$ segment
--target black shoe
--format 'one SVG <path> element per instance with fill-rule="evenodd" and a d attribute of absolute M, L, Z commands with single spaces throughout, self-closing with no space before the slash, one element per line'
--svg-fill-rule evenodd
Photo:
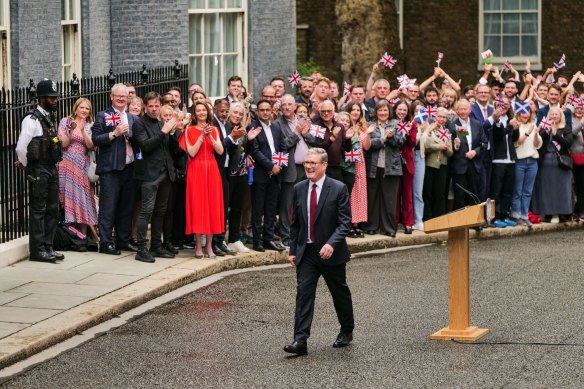
<path fill-rule="evenodd" d="M 396 236 L 396 232 L 387 232 L 384 234 L 390 237 L 395 238 Z"/>
<path fill-rule="evenodd" d="M 365 237 L 365 233 L 361 230 L 359 229 L 357 229 L 355 230 L 358 238 L 363 238 Z"/>
<path fill-rule="evenodd" d="M 166 242 L 163 244 L 163 248 L 167 251 L 173 254 L 178 254 L 179 252 L 179 248 L 175 246 L 170 242 Z"/>
<path fill-rule="evenodd" d="M 222 251 L 228 255 L 236 255 L 237 253 L 237 252 L 231 249 L 223 242 L 220 243 L 216 245 L 221 251 Z"/>
<path fill-rule="evenodd" d="M 115 248 L 114 244 L 110 243 L 108 243 L 100 245 L 99 250 L 100 254 L 101 253 L 112 255 L 120 255 L 121 253 L 121 251 Z"/>
<path fill-rule="evenodd" d="M 192 242 L 186 242 L 182 244 L 182 248 L 185 249 L 193 249 L 195 248 L 195 244 Z"/>
<path fill-rule="evenodd" d="M 407 234 L 412 234 L 412 228 L 410 227 L 405 227 L 404 229 L 404 233 Z"/>
<path fill-rule="evenodd" d="M 333 344 L 333 347 L 336 348 L 345 347 L 349 345 L 353 339 L 353 335 L 352 332 L 348 332 L 350 333 L 339 333 L 338 337 L 337 338 Z"/>
<path fill-rule="evenodd" d="M 261 252 L 265 252 L 265 249 L 263 245 L 259 244 L 254 244 L 253 246 L 253 250 L 256 251 Z"/>
<path fill-rule="evenodd" d="M 52 246 L 47 246 L 47 253 L 55 257 L 56 259 L 56 260 L 60 261 L 64 260 L 65 256 L 62 254 L 55 251 L 54 250 Z"/>
<path fill-rule="evenodd" d="M 226 255 L 226 254 L 221 248 L 214 244 L 213 243 L 212 249 L 215 255 L 218 256 L 222 257 Z"/>
<path fill-rule="evenodd" d="M 366 230 L 365 233 L 369 235 L 373 235 L 377 234 L 377 231 L 373 230 Z"/>
<path fill-rule="evenodd" d="M 41 251 L 41 252 L 34 254 L 31 253 L 29 259 L 30 261 L 43 262 L 51 263 L 55 263 L 57 262 L 57 258 L 49 253 L 45 251 Z"/>
<path fill-rule="evenodd" d="M 154 263 L 155 259 L 149 251 L 144 248 L 140 248 L 137 252 L 135 256 L 135 259 L 142 262 L 150 263 Z"/>
<path fill-rule="evenodd" d="M 288 353 L 300 355 L 307 355 L 307 343 L 304 341 L 294 341 L 293 343 L 284 347 L 284 351 Z"/>
<path fill-rule="evenodd" d="M 284 251 L 287 249 L 285 247 L 278 243 L 273 241 L 267 241 L 269 242 L 264 242 L 263 247 L 267 250 L 272 250 L 277 251 L 279 252 Z"/>
<path fill-rule="evenodd" d="M 360 236 L 356 233 L 358 232 L 354 229 L 351 229 L 348 235 L 347 236 L 347 237 L 352 238 L 357 238 Z"/>
<path fill-rule="evenodd" d="M 125 251 L 136 252 L 138 251 L 138 247 L 130 243 L 128 243 L 126 244 L 118 245 L 115 247 L 119 250 Z"/>
<path fill-rule="evenodd" d="M 173 258 L 176 256 L 171 252 L 162 247 L 157 247 L 159 248 L 151 248 L 150 251 L 151 256 L 162 258 Z"/>

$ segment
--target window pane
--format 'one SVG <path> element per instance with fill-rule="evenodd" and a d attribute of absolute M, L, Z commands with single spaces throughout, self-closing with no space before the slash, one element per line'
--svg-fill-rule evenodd
<path fill-rule="evenodd" d="M 486 14 L 484 18 L 484 33 L 487 34 L 500 34 L 501 32 L 501 15 L 499 14 Z"/>
<path fill-rule="evenodd" d="M 519 48 L 519 36 L 504 36 L 503 39 L 503 51 L 502 56 L 507 57 L 515 56 L 519 56 L 520 55 Z"/>
<path fill-rule="evenodd" d="M 484 50 L 490 49 L 493 53 L 495 57 L 497 57 L 501 56 L 500 37 L 498 36 L 485 36 L 484 41 Z"/>
<path fill-rule="evenodd" d="M 238 74 L 237 67 L 237 56 L 235 55 L 226 55 L 222 57 L 224 61 L 223 80 L 227 80 L 230 77 Z"/>
<path fill-rule="evenodd" d="M 73 26 L 64 26 L 63 29 L 63 64 L 70 64 L 71 62 L 71 42 L 72 36 L 69 28 Z"/>
<path fill-rule="evenodd" d="M 229 14 L 223 14 L 223 52 L 233 52 L 237 51 L 238 43 L 238 39 L 237 34 L 238 30 L 237 25 L 237 14 L 231 13 Z"/>
<path fill-rule="evenodd" d="M 537 10 L 538 7 L 537 0 L 522 0 L 521 2 L 521 6 L 523 10 Z"/>
<path fill-rule="evenodd" d="M 76 19 L 76 8 L 75 6 L 76 0 L 69 0 L 69 11 L 68 18 L 69 20 L 73 20 Z"/>
<path fill-rule="evenodd" d="M 208 96 L 218 96 L 223 95 L 225 91 L 221 87 L 221 81 L 220 56 L 215 55 L 213 56 L 206 56 L 204 60 L 205 71 L 205 88 Z"/>
<path fill-rule="evenodd" d="M 518 10 L 519 8 L 519 0 L 505 0 L 503 1 L 502 2 L 502 9 L 507 10 Z"/>
<path fill-rule="evenodd" d="M 537 36 L 523 36 L 521 41 L 522 43 L 522 51 L 521 55 L 526 56 L 537 56 Z"/>
<path fill-rule="evenodd" d="M 201 83 L 203 82 L 202 73 L 202 58 L 200 57 L 190 57 L 189 60 L 189 79 L 190 83 L 197 82 L 197 83 Z"/>
<path fill-rule="evenodd" d="M 226 8 L 241 8 L 242 6 L 242 0 L 226 0 Z"/>
<path fill-rule="evenodd" d="M 203 49 L 205 53 L 216 53 L 220 52 L 220 17 L 218 13 L 213 14 L 204 14 L 204 47 Z"/>
<path fill-rule="evenodd" d="M 66 15 L 67 0 L 61 0 L 61 20 L 66 20 Z"/>
<path fill-rule="evenodd" d="M 500 10 L 500 0 L 485 0 L 484 3 L 484 9 L 487 10 Z"/>
<path fill-rule="evenodd" d="M 224 8 L 224 1 L 226 0 L 208 0 L 208 8 L 211 9 L 220 8 Z"/>
<path fill-rule="evenodd" d="M 519 14 L 504 14 L 503 17 L 503 33 L 506 34 L 518 34 L 520 33 L 519 28 Z"/>
<path fill-rule="evenodd" d="M 189 17 L 189 54 L 198 54 L 202 53 L 202 30 L 201 32 L 202 25 L 202 14 L 191 14 Z"/>
<path fill-rule="evenodd" d="M 4 0 L 0 0 L 0 26 L 4 26 L 5 25 L 4 16 Z"/>
<path fill-rule="evenodd" d="M 205 7 L 205 0 L 189 0 L 189 8 L 196 9 L 204 9 Z"/>
<path fill-rule="evenodd" d="M 537 14 L 531 13 L 524 13 L 521 15 L 522 21 L 522 30 L 521 30 L 523 34 L 538 33 Z"/>

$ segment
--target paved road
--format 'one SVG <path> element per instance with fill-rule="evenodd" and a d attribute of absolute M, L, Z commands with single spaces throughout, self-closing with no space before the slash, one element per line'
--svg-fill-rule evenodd
<path fill-rule="evenodd" d="M 447 341 L 430 341 L 427 336 L 447 324 L 447 263 L 445 246 L 433 246 L 356 259 L 349 264 L 349 282 L 353 292 L 357 325 L 354 343 L 344 350 L 330 347 L 339 329 L 328 291 L 320 284 L 312 336 L 309 342 L 309 356 L 288 358 L 281 347 L 292 339 L 295 275 L 291 268 L 248 273 L 230 277 L 159 308 L 128 324 L 45 363 L 3 384 L 1 388 L 101 388 L 105 387 L 280 388 L 494 387 L 524 388 L 543 387 L 584 387 L 584 318 L 582 282 L 584 271 L 582 232 L 576 231 L 471 243 L 471 273 L 472 323 L 492 331 L 481 341 L 492 344 L 463 344 Z"/>

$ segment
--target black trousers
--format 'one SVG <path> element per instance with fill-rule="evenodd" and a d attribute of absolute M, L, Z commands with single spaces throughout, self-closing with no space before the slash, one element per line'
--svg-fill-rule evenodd
<path fill-rule="evenodd" d="M 230 190 L 229 199 L 229 226 L 228 243 L 234 243 L 239 240 L 240 226 L 241 225 L 243 201 L 245 192 L 250 190 L 248 183 L 248 174 L 240 176 L 229 176 L 229 192 Z"/>
<path fill-rule="evenodd" d="M 490 152 L 485 150 L 481 157 L 482 161 L 482 165 L 483 169 L 480 175 L 480 179 L 481 183 L 478 195 L 481 201 L 485 201 L 490 191 L 490 184 L 492 180 L 491 175 L 492 177 L 492 166 L 493 166 L 491 157 Z"/>
<path fill-rule="evenodd" d="M 219 166 L 219 169 L 222 181 L 223 193 L 224 218 L 224 226 L 227 226 L 229 203 L 230 194 L 229 185 L 229 169 L 224 167 Z M 225 230 L 219 234 L 215 234 L 213 237 L 213 243 L 218 244 L 222 243 L 225 239 Z"/>
<path fill-rule="evenodd" d="M 428 166 L 425 167 L 423 190 L 424 214 L 423 221 L 440 216 L 446 213 L 446 195 L 448 180 L 448 169 L 447 165 L 440 165 L 439 169 Z"/>
<path fill-rule="evenodd" d="M 332 296 L 334 306 L 340 326 L 340 332 L 352 332 L 354 328 L 354 320 L 351 293 L 346 280 L 346 264 L 334 265 L 326 265 L 320 257 L 314 246 L 311 244 L 307 246 L 302 259 L 296 268 L 297 276 L 297 289 L 295 314 L 294 341 L 306 341 L 309 337 L 313 318 L 317 284 L 321 275 L 323 277 Z"/>
<path fill-rule="evenodd" d="M 265 183 L 253 182 L 251 189 L 252 221 L 252 229 L 253 241 L 255 245 L 261 244 L 273 240 L 276 214 L 279 192 L 279 184 L 276 178 L 271 178 Z"/>
<path fill-rule="evenodd" d="M 492 167 L 491 178 L 490 193 L 489 195 L 491 199 L 495 200 L 496 210 L 496 219 L 504 219 L 509 217 L 515 181 L 515 163 L 494 163 Z"/>
<path fill-rule="evenodd" d="M 166 214 L 169 196 L 171 189 L 171 182 L 167 172 L 165 171 L 155 181 L 144 181 L 140 183 L 142 196 L 142 207 L 139 215 L 137 224 L 138 240 L 138 246 L 141 248 L 146 248 L 147 240 L 148 223 L 150 222 L 151 226 L 151 249 L 159 249 L 162 245 L 162 235 L 164 219 Z"/>
<path fill-rule="evenodd" d="M 377 167 L 375 178 L 367 178 L 367 191 L 368 213 L 368 219 L 365 225 L 365 230 L 370 230 L 375 231 L 379 229 L 384 233 L 395 233 L 397 230 L 397 224 L 395 214 L 400 181 L 401 176 L 385 176 L 385 169 Z"/>
<path fill-rule="evenodd" d="M 115 243 L 117 245 L 128 245 L 130 238 L 133 207 L 135 192 L 135 182 L 133 178 L 133 165 L 126 165 L 125 170 L 103 173 L 99 175 L 100 192 L 99 193 L 99 203 L 98 226 L 100 234 L 100 244 L 106 244 Z M 115 242 L 114 242 L 113 233 L 114 227 L 116 233 Z"/>
<path fill-rule="evenodd" d="M 475 201 L 468 195 L 455 185 L 458 184 L 469 191 L 478 196 L 479 196 L 481 188 L 481 177 L 477 172 L 472 163 L 469 163 L 465 174 L 452 174 L 452 183 L 454 196 L 453 211 L 464 207 L 467 205 L 475 204 Z"/>
<path fill-rule="evenodd" d="M 29 181 L 29 249 L 31 255 L 37 255 L 47 250 L 47 247 L 52 247 L 59 214 L 59 190 L 58 173 L 55 165 L 39 165 L 35 166 L 29 166 L 26 171 Z"/>
<path fill-rule="evenodd" d="M 346 185 L 348 189 L 349 195 L 351 195 L 352 191 L 355 181 L 355 173 L 347 172 L 349 171 L 342 170 L 342 175 L 343 179 L 342 182 Z"/>
<path fill-rule="evenodd" d="M 172 214 L 168 214 L 169 210 L 167 208 L 167 216 L 165 217 L 164 240 L 166 242 L 170 239 L 175 246 L 181 246 L 187 239 L 185 238 L 186 222 L 186 212 L 185 208 L 186 198 L 186 180 L 177 178 L 177 180 L 172 184 L 173 188 L 171 191 L 171 196 L 174 196 L 174 204 Z M 170 226 L 167 225 L 167 221 L 169 216 L 171 217 Z M 188 241 L 192 241 L 192 238 Z"/>
<path fill-rule="evenodd" d="M 278 212 L 279 216 L 278 227 L 282 240 L 289 239 L 290 235 L 290 212 L 292 203 L 293 191 L 294 183 L 283 182 L 281 185 L 279 199 L 279 210 Z"/>

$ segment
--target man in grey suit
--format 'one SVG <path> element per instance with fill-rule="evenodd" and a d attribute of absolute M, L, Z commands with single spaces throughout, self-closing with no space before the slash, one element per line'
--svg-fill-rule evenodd
<path fill-rule="evenodd" d="M 345 239 L 350 229 L 351 217 L 348 188 L 341 182 L 325 176 L 328 158 L 326 151 L 321 148 L 309 149 L 304 163 L 307 179 L 295 185 L 292 204 L 291 241 L 288 261 L 297 269 L 297 289 L 294 334 L 294 342 L 284 347 L 284 351 L 299 355 L 307 355 L 307 344 L 313 317 L 317 283 L 320 276 L 324 278 L 331 294 L 340 325 L 340 332 L 332 347 L 344 347 L 349 345 L 353 338 L 354 320 L 351 293 L 346 281 L 346 263 L 350 258 L 349 250 Z"/>

